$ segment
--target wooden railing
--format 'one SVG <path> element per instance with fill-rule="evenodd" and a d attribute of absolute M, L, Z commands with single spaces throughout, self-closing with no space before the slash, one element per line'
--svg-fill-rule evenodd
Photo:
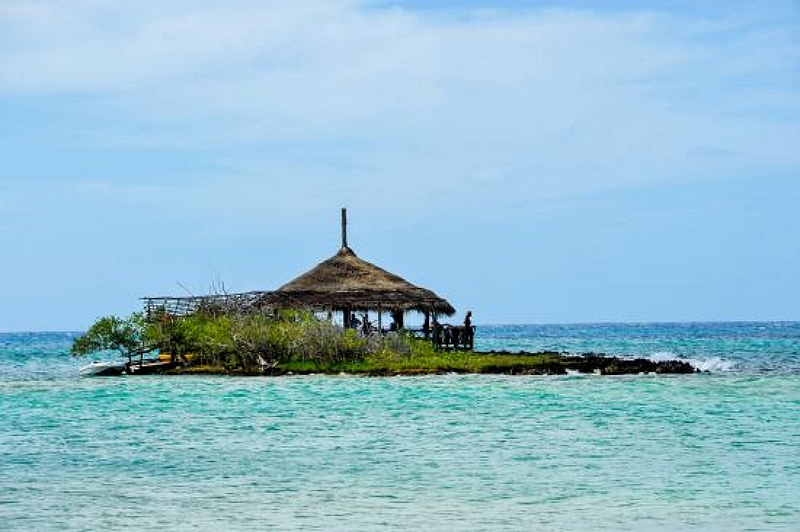
<path fill-rule="evenodd" d="M 474 342 L 476 327 L 472 326 L 468 327 L 445 324 L 438 324 L 440 325 L 427 328 L 404 328 L 403 332 L 411 334 L 419 338 L 423 338 L 431 341 L 437 350 L 462 350 L 469 351 L 474 350 Z M 375 323 L 371 323 L 366 327 L 361 324 L 351 327 L 355 330 L 362 336 L 383 335 L 392 333 L 395 329 L 383 327 L 379 329 Z"/>
<path fill-rule="evenodd" d="M 470 351 L 474 349 L 475 326 L 464 326 L 440 325 L 432 328 L 430 333 L 432 342 L 437 349 L 442 350 L 466 350 Z"/>

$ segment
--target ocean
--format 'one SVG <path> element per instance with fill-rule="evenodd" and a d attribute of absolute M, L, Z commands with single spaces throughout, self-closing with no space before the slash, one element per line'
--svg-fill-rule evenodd
<path fill-rule="evenodd" d="M 569 376 L 452 375 L 384 378 L 339 376 L 242 377 L 162 376 L 79 378 L 76 370 L 85 363 L 67 355 L 74 333 L 0 333 L 0 530 L 721 530 L 800 530 L 800 323 L 735 323 L 478 326 L 478 349 L 551 350 L 684 359 L 707 371 L 695 375 Z"/>

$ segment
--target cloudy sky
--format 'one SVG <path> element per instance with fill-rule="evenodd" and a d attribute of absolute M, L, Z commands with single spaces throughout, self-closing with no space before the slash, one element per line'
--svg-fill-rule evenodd
<path fill-rule="evenodd" d="M 344 0 L 230 1 L 2 0 L 0 20 L 0 330 L 82 330 L 98 315 L 133 311 L 142 295 L 202 293 L 220 281 L 231 291 L 273 289 L 337 251 L 339 207 L 349 207 L 351 246 L 362 256 L 448 298 L 461 311 L 472 308 L 477 323 L 800 319 L 800 1 L 524 1 Z"/>

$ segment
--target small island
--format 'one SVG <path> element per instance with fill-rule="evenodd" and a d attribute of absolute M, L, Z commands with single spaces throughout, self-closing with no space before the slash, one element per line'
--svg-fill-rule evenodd
<path fill-rule="evenodd" d="M 482 352 L 437 348 L 430 339 L 420 338 L 407 329 L 365 336 L 354 329 L 341 327 L 303 311 L 283 311 L 274 316 L 254 315 L 215 315 L 200 313 L 178 318 L 164 313 L 159 319 L 147 319 L 141 312 L 124 319 L 111 316 L 102 318 L 84 335 L 75 340 L 72 351 L 77 356 L 112 348 L 128 358 L 124 364 L 107 365 L 101 374 L 153 374 L 265 375 L 344 374 L 375 376 L 424 375 L 451 373 L 467 373 L 525 375 L 563 375 L 571 372 L 607 375 L 655 373 L 693 373 L 697 371 L 691 364 L 679 360 L 655 361 L 642 358 L 628 359 L 593 353 L 577 355 L 557 352 Z"/>
<path fill-rule="evenodd" d="M 698 370 L 686 362 L 623 358 L 593 353 L 579 355 L 555 352 L 475 352 L 474 345 L 476 330 L 468 316 L 463 325 L 441 324 L 438 318 L 455 315 L 455 307 L 432 291 L 425 289 L 358 257 L 347 244 L 346 210 L 342 208 L 342 242 L 338 253 L 276 290 L 188 297 L 144 297 L 144 311 L 125 318 L 103 317 L 73 343 L 72 355 L 81 356 L 105 350 L 115 350 L 128 359 L 122 364 L 100 364 L 89 368 L 88 374 L 214 374 L 237 375 L 342 374 L 380 376 L 473 373 L 521 375 L 557 375 L 574 372 L 610 375 L 652 373 L 693 373 Z M 410 329 L 403 322 L 408 312 L 423 314 L 422 328 Z M 384 327 L 384 315 L 391 317 L 391 325 Z"/>

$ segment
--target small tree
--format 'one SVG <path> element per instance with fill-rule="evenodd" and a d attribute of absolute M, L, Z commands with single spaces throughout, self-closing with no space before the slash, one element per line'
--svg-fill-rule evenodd
<path fill-rule="evenodd" d="M 118 351 L 121 355 L 130 357 L 134 351 L 142 347 L 142 337 L 145 325 L 142 314 L 135 313 L 127 318 L 121 318 L 114 316 L 103 317 L 93 324 L 87 332 L 74 340 L 71 350 L 72 356 L 83 356 L 100 351 L 111 350 Z"/>

